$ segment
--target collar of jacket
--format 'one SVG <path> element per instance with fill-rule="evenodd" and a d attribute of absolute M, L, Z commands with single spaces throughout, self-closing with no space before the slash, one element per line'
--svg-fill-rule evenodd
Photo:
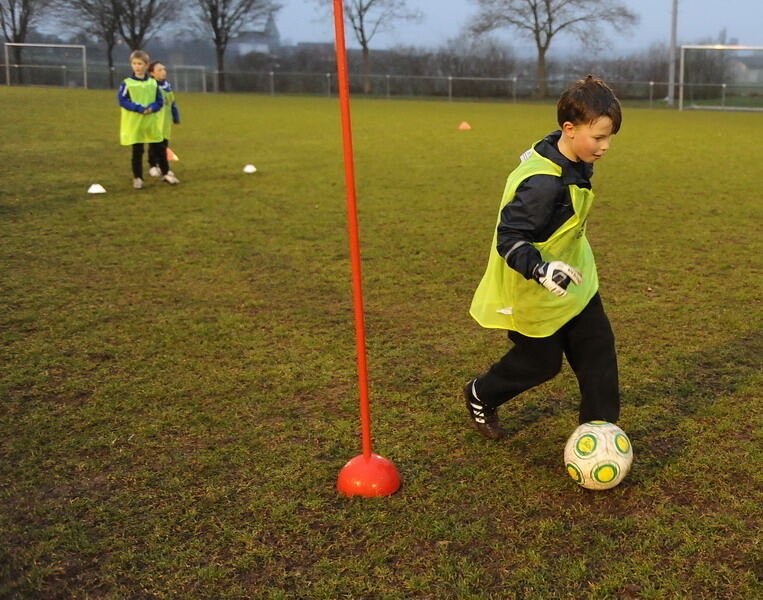
<path fill-rule="evenodd" d="M 560 166 L 562 170 L 562 181 L 564 185 L 576 185 L 582 188 L 591 188 L 590 178 L 593 174 L 593 165 L 582 161 L 574 162 L 565 157 L 558 149 L 558 143 L 561 136 L 561 131 L 557 130 L 548 135 L 534 146 L 536 152 Z"/>

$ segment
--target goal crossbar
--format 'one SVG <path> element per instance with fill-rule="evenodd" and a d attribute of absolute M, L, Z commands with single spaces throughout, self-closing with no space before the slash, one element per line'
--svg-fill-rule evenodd
<path fill-rule="evenodd" d="M 6 79 L 7 85 L 11 86 L 9 51 L 9 47 L 28 47 L 51 48 L 74 48 L 82 50 L 83 88 L 88 89 L 87 76 L 87 53 L 85 45 L 55 44 L 27 43 L 4 42 L 4 53 L 6 73 Z"/>

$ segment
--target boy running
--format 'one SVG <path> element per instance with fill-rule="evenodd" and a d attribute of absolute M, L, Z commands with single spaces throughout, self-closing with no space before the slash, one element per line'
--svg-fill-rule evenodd
<path fill-rule="evenodd" d="M 613 333 L 598 292 L 598 280 L 594 256 L 584 232 L 594 197 L 590 181 L 594 163 L 607 153 L 612 136 L 619 131 L 622 118 L 620 104 L 611 89 L 602 81 L 590 76 L 573 84 L 558 98 L 557 118 L 560 129 L 542 139 L 520 157 L 521 162 L 508 177 L 500 207 L 486 271 L 474 295 L 469 313 L 484 327 L 506 329 L 514 346 L 484 374 L 468 382 L 463 390 L 472 423 L 481 434 L 496 441 L 504 436 L 496 408 L 515 396 L 554 377 L 560 370 L 564 354 L 577 377 L 582 397 L 579 413 L 580 424 L 597 419 L 615 423 L 619 416 L 618 372 Z"/>

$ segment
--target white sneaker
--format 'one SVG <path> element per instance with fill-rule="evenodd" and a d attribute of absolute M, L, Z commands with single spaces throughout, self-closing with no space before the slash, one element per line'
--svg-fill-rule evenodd
<path fill-rule="evenodd" d="M 133 185 L 134 189 L 140 189 L 144 188 L 143 179 L 139 178 L 135 178 L 133 181 Z"/>
<path fill-rule="evenodd" d="M 168 172 L 167 174 L 162 177 L 162 180 L 172 185 L 174 185 L 180 183 L 180 180 L 172 174 Z"/>
<path fill-rule="evenodd" d="M 149 175 L 153 177 L 157 177 L 161 176 L 161 170 L 158 166 L 154 166 L 149 169 Z"/>
<path fill-rule="evenodd" d="M 169 169 L 167 174 L 172 176 L 175 177 L 174 171 L 170 170 Z"/>

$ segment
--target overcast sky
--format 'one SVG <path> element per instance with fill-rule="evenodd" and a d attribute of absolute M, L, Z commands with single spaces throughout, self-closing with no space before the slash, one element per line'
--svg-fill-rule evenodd
<path fill-rule="evenodd" d="M 721 30 L 725 28 L 729 38 L 736 38 L 739 44 L 763 46 L 763 0 L 679 0 L 678 41 L 685 43 L 693 43 L 710 38 L 716 40 Z M 398 23 L 393 30 L 377 34 L 371 44 L 371 48 L 385 48 L 397 45 L 438 46 L 448 38 L 456 36 L 475 10 L 476 2 L 472 0 L 408 0 L 408 6 L 419 10 L 425 18 L 418 24 Z M 283 43 L 332 41 L 334 33 L 331 12 L 321 17 L 314 0 L 279 0 L 283 7 L 275 18 Z M 669 42 L 672 0 L 623 0 L 627 6 L 641 17 L 641 21 L 631 36 L 609 34 L 612 47 L 624 52 L 648 48 L 653 42 Z M 498 36 L 508 43 L 532 49 L 532 43 L 527 41 L 516 42 L 506 30 Z M 348 28 L 347 46 L 358 47 Z M 328 7 L 333 3 L 325 0 Z"/>

